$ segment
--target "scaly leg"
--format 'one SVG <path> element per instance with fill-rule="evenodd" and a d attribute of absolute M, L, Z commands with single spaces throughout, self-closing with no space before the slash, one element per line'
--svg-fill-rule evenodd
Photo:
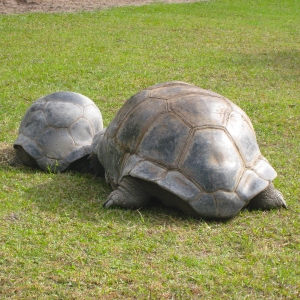
<path fill-rule="evenodd" d="M 249 205 L 247 206 L 251 209 L 255 209 L 268 210 L 283 207 L 283 208 L 287 208 L 287 206 L 282 194 L 277 190 L 275 188 L 272 182 L 271 182 L 268 187 L 253 198 L 251 199 Z"/>
<path fill-rule="evenodd" d="M 116 206 L 118 207 L 127 208 L 137 209 L 148 205 L 150 201 L 151 197 L 145 190 L 143 186 L 142 181 L 130 176 L 125 176 L 122 180 L 120 184 L 117 189 L 112 192 L 111 193 L 108 198 L 104 204 L 104 208 L 108 208 Z"/>

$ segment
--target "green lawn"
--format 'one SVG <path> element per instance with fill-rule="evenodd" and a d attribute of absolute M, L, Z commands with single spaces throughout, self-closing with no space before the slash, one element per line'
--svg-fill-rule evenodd
<path fill-rule="evenodd" d="M 0 15 L 0 178 L 0 299 L 298 299 L 300 295 L 300 186 L 300 84 L 300 6 L 297 0 L 217 0 L 186 4 L 153 4 L 148 6 L 116 8 L 102 11 L 71 14 L 46 14 Z M 46 94 L 64 90 L 82 93 L 92 99 L 101 109 L 106 127 L 127 98 L 147 86 L 171 80 L 181 80 L 215 91 L 227 97 L 244 109 L 252 120 L 262 153 L 279 173 L 274 185 L 283 192 L 288 205 L 288 210 L 264 212 L 243 211 L 230 222 L 206 222 L 188 218 L 173 210 L 157 207 L 132 211 L 118 209 L 106 210 L 101 207 L 110 190 L 102 179 L 74 173 L 54 174 L 7 166 L 5 158 L 7 147 L 11 147 L 17 136 L 20 120 L 33 101 Z"/>

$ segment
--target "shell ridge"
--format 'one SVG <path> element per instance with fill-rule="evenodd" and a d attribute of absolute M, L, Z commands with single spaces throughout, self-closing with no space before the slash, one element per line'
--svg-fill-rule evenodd
<path fill-rule="evenodd" d="M 188 149 L 190 145 L 192 139 L 194 135 L 194 129 L 191 129 L 189 132 L 188 137 L 187 137 L 183 147 L 180 153 L 177 158 L 177 162 L 176 160 L 175 165 L 178 167 L 176 168 L 180 168 L 183 163 L 183 160 Z"/>
<path fill-rule="evenodd" d="M 251 164 L 248 165 L 250 166 L 246 166 L 246 168 L 251 169 L 253 171 L 254 171 L 253 169 L 257 163 L 261 160 L 265 160 L 262 158 L 264 158 L 261 154 L 256 157 L 255 158 L 251 163 Z"/>
<path fill-rule="evenodd" d="M 231 101 L 225 97 L 221 95 L 220 95 L 223 100 L 229 105 L 232 110 L 234 110 L 231 104 L 232 104 L 232 101 Z"/>
<path fill-rule="evenodd" d="M 138 154 L 138 156 L 140 159 L 132 166 L 130 171 L 127 174 L 135 178 L 140 178 L 146 181 L 155 183 L 165 177 L 165 175 L 168 171 L 165 167 L 161 167 L 157 164 L 153 163 L 154 162 L 147 160 L 149 159 L 145 159 L 141 158 Z M 156 174 L 157 179 L 154 180 L 154 179 L 149 178 L 149 174 L 147 174 L 148 176 L 143 175 L 140 169 L 138 174 L 141 176 L 136 176 L 138 175 L 134 174 L 134 170 L 136 167 L 140 167 L 137 165 L 141 165 L 145 162 L 149 162 L 152 164 L 156 164 L 154 165 L 158 168 L 156 169 L 161 169 L 163 170 L 160 175 L 158 175 Z M 124 176 L 123 174 L 122 179 Z M 158 176 L 160 177 L 157 177 Z"/>
<path fill-rule="evenodd" d="M 235 112 L 234 106 L 235 104 L 231 101 L 225 97 L 223 96 L 220 97 L 228 104 L 231 109 L 231 110 L 230 114 L 229 112 L 226 119 L 226 123 L 225 127 L 227 127 L 229 119 L 230 119 L 230 115 L 234 112 Z M 248 124 L 248 121 L 244 119 L 243 115 L 239 114 L 243 120 L 244 121 Z M 251 127 L 252 126 L 249 126 L 251 129 L 253 131 Z M 242 110 L 241 107 L 240 109 Z"/>
<path fill-rule="evenodd" d="M 181 116 L 176 112 L 169 107 L 169 104 L 167 99 L 168 107 L 168 112 L 169 112 L 176 116 L 177 117 L 184 123 L 189 127 L 192 129 L 194 126 L 184 118 Z"/>
<path fill-rule="evenodd" d="M 237 187 L 235 190 L 235 193 L 240 196 L 241 199 L 245 202 L 247 202 L 262 191 L 269 185 L 270 181 L 267 180 L 262 178 L 250 169 L 245 169 Z"/>
<path fill-rule="evenodd" d="M 48 124 L 46 117 L 44 113 L 44 111 L 42 108 L 41 112 L 42 110 L 42 114 L 44 119 L 47 126 L 49 126 L 49 122 Z M 46 103 L 45 102 L 45 104 L 46 104 Z"/>
<path fill-rule="evenodd" d="M 233 192 L 237 194 L 236 191 L 239 185 L 241 180 L 244 175 L 244 173 L 245 173 L 247 169 L 246 170 L 245 166 L 243 171 L 236 182 L 236 184 L 233 190 Z"/>
<path fill-rule="evenodd" d="M 75 123 L 82 118 L 84 118 L 83 115 L 83 114 L 80 116 L 71 123 L 70 124 L 69 126 L 59 126 L 59 128 L 69 128 Z"/>
<path fill-rule="evenodd" d="M 260 155 L 257 160 L 253 165 L 251 169 L 254 173 L 258 175 L 261 179 L 266 180 L 270 182 L 276 178 L 277 177 L 277 173 L 269 163 L 267 159 L 261 155 Z M 262 168 L 264 167 L 260 166 L 258 166 L 260 162 L 264 162 L 266 165 L 268 170 Z M 269 173 L 271 170 L 271 174 Z M 261 170 L 262 169 L 264 170 Z"/>
<path fill-rule="evenodd" d="M 231 134 L 229 132 L 226 127 L 223 127 L 223 129 L 226 133 L 229 138 L 232 142 L 235 148 L 238 153 L 243 164 L 244 168 L 246 168 L 246 162 L 245 162 L 240 150 Z"/>
<path fill-rule="evenodd" d="M 165 111 L 160 113 L 161 115 L 167 113 L 171 113 L 172 112 L 169 106 L 168 100 L 164 98 L 163 99 L 159 99 L 165 101 Z"/>
<path fill-rule="evenodd" d="M 226 131 L 226 128 L 222 125 L 217 125 L 207 124 L 205 125 L 197 126 L 193 126 L 192 128 L 195 132 L 199 130 L 206 129 L 217 129 L 221 130 Z"/>
<path fill-rule="evenodd" d="M 87 120 L 89 127 L 93 135 L 93 137 L 96 133 L 93 127 L 92 125 L 91 127 L 90 121 L 88 119 L 84 118 L 86 120 Z"/>
<path fill-rule="evenodd" d="M 232 111 L 238 113 L 246 124 L 250 127 L 250 129 L 256 138 L 256 134 L 252 123 L 250 119 L 244 110 L 240 107 L 228 99 L 226 97 L 226 99 L 232 108 Z"/>
<path fill-rule="evenodd" d="M 233 192 L 238 198 L 241 202 L 245 202 L 234 190 Z M 245 203 L 246 206 L 248 203 L 251 199 L 249 201 Z"/>
<path fill-rule="evenodd" d="M 75 146 L 77 146 L 77 145 L 71 133 L 70 128 L 67 128 L 67 130 Z M 73 124 L 73 123 L 72 122 L 72 124 Z M 72 152 L 73 152 L 73 151 L 72 150 Z"/>
<path fill-rule="evenodd" d="M 90 128 L 93 135 L 95 135 L 94 129 L 93 128 L 90 123 L 90 121 L 85 117 L 83 116 L 81 117 L 77 120 L 81 119 L 85 119 L 89 125 Z M 74 123 L 75 123 L 74 121 L 71 125 Z"/>
<path fill-rule="evenodd" d="M 227 126 L 230 118 L 230 114 L 231 115 L 233 111 L 232 107 L 231 106 L 231 111 L 227 113 L 226 112 L 225 123 L 224 121 L 225 125 L 224 125 L 226 129 Z"/>

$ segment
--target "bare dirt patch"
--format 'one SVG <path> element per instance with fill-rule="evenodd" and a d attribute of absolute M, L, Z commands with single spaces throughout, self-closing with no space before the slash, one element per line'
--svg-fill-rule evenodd
<path fill-rule="evenodd" d="M 12 144 L 4 143 L 0 143 L 0 165 L 8 165 L 10 163 L 13 158 L 15 154 L 15 151 Z"/>
<path fill-rule="evenodd" d="M 89 11 L 105 9 L 105 8 L 122 6 L 131 5 L 142 5 L 157 2 L 175 3 L 179 3 L 198 2 L 194 0 L 163 0 L 159 1 L 155 0 L 80 0 L 82 1 L 76 0 L 0 0 L 0 14 L 17 14 L 31 12 L 68 12 Z"/>

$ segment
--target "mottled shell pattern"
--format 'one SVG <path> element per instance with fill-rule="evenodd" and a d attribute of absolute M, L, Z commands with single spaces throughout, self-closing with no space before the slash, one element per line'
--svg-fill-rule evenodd
<path fill-rule="evenodd" d="M 196 213 L 200 213 L 206 217 L 219 217 L 224 218 L 232 216 L 233 211 L 237 213 L 256 195 L 267 187 L 277 174 L 260 152 L 253 127 L 249 118 L 243 110 L 226 98 L 216 93 L 182 82 L 170 82 L 150 87 L 131 97 L 118 112 L 106 131 L 98 146 L 98 156 L 106 171 L 106 179 L 115 189 L 124 177 L 128 175 L 155 183 L 162 188 L 174 194 L 190 205 Z"/>
<path fill-rule="evenodd" d="M 59 172 L 63 171 L 73 162 L 92 152 L 91 145 L 94 135 L 103 128 L 102 116 L 99 110 L 93 101 L 85 96 L 74 92 L 57 92 L 45 96 L 35 101 L 27 111 L 22 120 L 19 130 L 19 135 L 13 146 L 20 145 L 24 150 L 35 159 L 40 167 L 44 170 L 52 169 Z"/>

